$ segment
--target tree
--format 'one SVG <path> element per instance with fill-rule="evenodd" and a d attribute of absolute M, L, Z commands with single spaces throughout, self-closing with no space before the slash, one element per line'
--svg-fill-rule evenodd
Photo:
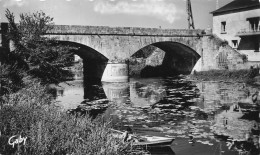
<path fill-rule="evenodd" d="M 52 29 L 54 24 L 53 19 L 42 12 L 20 14 L 20 19 L 19 24 L 15 23 L 15 16 L 7 8 L 6 13 L 6 17 L 9 23 L 9 31 L 8 36 L 14 47 L 12 52 L 23 60 L 27 63 L 29 69 L 26 70 L 27 73 L 33 77 L 40 79 L 43 84 L 55 83 L 59 83 L 67 78 L 72 77 L 72 73 L 68 70 L 66 68 L 72 65 L 73 61 L 73 53 L 69 51 L 75 48 L 69 46 L 61 45 L 54 38 L 50 38 L 43 36 Z"/>
<path fill-rule="evenodd" d="M 20 68 L 28 69 L 27 66 L 27 64 L 21 59 L 14 54 L 8 51 L 8 49 L 1 47 L 0 48 L 0 55 L 1 53 L 0 60 L 0 106 L 1 104 L 2 98 L 5 94 L 9 94 L 17 91 L 18 90 L 22 87 L 23 87 L 23 77 L 26 76 L 24 70 Z"/>

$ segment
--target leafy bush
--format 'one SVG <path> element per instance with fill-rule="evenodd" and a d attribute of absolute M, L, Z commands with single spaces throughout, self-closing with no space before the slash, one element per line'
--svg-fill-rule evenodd
<path fill-rule="evenodd" d="M 0 98 L 5 94 L 11 93 L 16 91 L 20 89 L 22 87 L 22 83 L 23 73 L 21 70 L 17 69 L 17 67 L 13 65 L 1 65 L 0 68 Z"/>
<path fill-rule="evenodd" d="M 228 41 L 227 40 L 223 40 L 225 41 L 221 42 L 221 46 L 224 47 L 227 45 L 228 45 Z"/>
<path fill-rule="evenodd" d="M 73 53 L 69 51 L 76 49 L 72 47 L 61 45 L 53 38 L 44 37 L 45 34 L 52 30 L 53 26 L 53 19 L 42 12 L 38 12 L 30 14 L 20 14 L 20 19 L 19 24 L 15 23 L 15 16 L 7 8 L 6 13 L 6 17 L 9 22 L 9 32 L 7 36 L 10 40 L 12 44 L 12 53 L 28 64 L 29 68 L 27 71 L 28 74 L 36 78 L 40 79 L 42 83 L 58 83 L 64 80 L 64 76 L 69 78 L 73 76 L 71 72 L 66 69 L 66 67 L 70 67 L 73 63 Z"/>
<path fill-rule="evenodd" d="M 243 54 L 241 54 L 241 55 L 243 62 L 247 62 L 248 60 L 248 59 L 247 55 Z"/>

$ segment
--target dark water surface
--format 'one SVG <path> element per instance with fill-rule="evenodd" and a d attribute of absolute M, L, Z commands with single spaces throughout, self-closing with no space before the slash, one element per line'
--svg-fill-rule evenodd
<path fill-rule="evenodd" d="M 170 147 L 160 148 L 154 148 L 151 152 L 152 154 L 185 155 L 244 155 L 259 154 L 259 101 L 253 103 L 252 96 L 256 91 L 259 91 L 259 87 L 248 86 L 242 83 L 208 82 L 201 82 L 191 81 L 185 78 L 161 78 L 139 79 L 130 79 L 130 83 L 104 83 L 96 85 L 88 85 L 83 83 L 83 81 L 72 81 L 67 84 L 61 83 L 61 87 L 57 92 L 57 102 L 67 111 L 84 113 L 87 111 L 94 116 L 101 113 L 107 118 L 111 118 L 114 127 L 123 130 L 130 125 L 134 132 L 143 135 L 154 135 L 171 137 L 175 137 L 175 140 Z"/>

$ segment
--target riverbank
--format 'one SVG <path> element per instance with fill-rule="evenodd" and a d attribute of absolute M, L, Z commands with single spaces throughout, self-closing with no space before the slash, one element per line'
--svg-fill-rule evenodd
<path fill-rule="evenodd" d="M 190 79 L 198 81 L 218 81 L 235 82 L 242 82 L 250 84 L 254 84 L 260 82 L 260 81 L 258 81 L 260 78 L 256 78 L 259 76 L 259 69 L 249 69 L 247 70 L 231 70 L 233 71 L 227 70 L 215 70 L 196 72 L 196 71 L 191 75 L 189 77 Z"/>
<path fill-rule="evenodd" d="M 113 137 L 111 131 L 112 126 L 109 121 L 105 121 L 101 116 L 94 119 L 87 115 L 73 115 L 69 114 L 65 111 L 62 111 L 59 107 L 55 106 L 55 102 L 52 95 L 48 91 L 45 86 L 41 85 L 36 79 L 30 79 L 26 81 L 25 86 L 18 91 L 4 96 L 0 106 L 0 154 L 70 154 L 91 154 L 95 155 L 102 154 L 115 154 L 122 155 L 135 153 L 138 154 L 142 154 L 142 151 L 137 151 L 127 143 L 125 143 L 120 139 Z"/>

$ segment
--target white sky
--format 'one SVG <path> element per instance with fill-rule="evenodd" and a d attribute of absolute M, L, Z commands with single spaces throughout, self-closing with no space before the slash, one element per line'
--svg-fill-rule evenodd
<path fill-rule="evenodd" d="M 33 12 L 41 10 L 47 14 L 54 18 L 55 24 L 70 25 L 83 25 L 106 26 L 135 27 L 157 27 L 161 26 L 163 28 L 187 28 L 186 0 L 0 0 L 0 22 L 6 22 L 5 11 L 7 8 L 16 15 L 17 21 L 20 13 L 24 13 Z M 191 0 L 195 26 L 197 28 L 207 28 L 208 26 L 212 27 L 212 16 L 210 12 L 215 10 L 216 6 L 216 0 Z M 233 0 L 219 0 L 219 5 L 220 7 L 232 1 Z"/>

